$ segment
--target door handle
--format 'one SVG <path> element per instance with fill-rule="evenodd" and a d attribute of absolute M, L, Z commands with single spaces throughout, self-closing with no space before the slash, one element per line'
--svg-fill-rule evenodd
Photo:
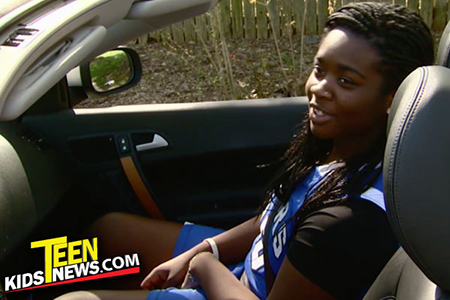
<path fill-rule="evenodd" d="M 153 140 L 152 142 L 136 145 L 136 149 L 139 153 L 139 151 L 143 151 L 160 148 L 167 147 L 168 147 L 169 144 L 168 143 L 162 136 L 158 134 L 154 134 Z"/>

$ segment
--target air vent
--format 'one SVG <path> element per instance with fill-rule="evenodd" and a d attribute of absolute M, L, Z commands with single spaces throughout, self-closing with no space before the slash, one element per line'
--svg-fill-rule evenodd
<path fill-rule="evenodd" d="M 1 46 L 16 47 L 18 46 L 29 37 L 33 35 L 39 31 L 37 29 L 25 28 L 19 28 L 13 33 L 3 42 Z"/>

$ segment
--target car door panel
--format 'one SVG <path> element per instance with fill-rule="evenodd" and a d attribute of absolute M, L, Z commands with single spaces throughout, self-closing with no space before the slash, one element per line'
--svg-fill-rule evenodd
<path fill-rule="evenodd" d="M 293 98 L 161 105 L 145 105 L 106 109 L 82 109 L 38 116 L 28 116 L 23 120 L 51 142 L 60 146 L 81 170 L 103 172 L 110 175 L 114 185 L 119 188 L 126 202 L 136 201 L 136 197 L 131 196 L 129 184 L 122 182 L 127 180 L 123 173 L 120 159 L 130 157 L 156 205 L 167 219 L 179 221 L 187 220 L 222 227 L 228 227 L 254 214 L 264 195 L 265 187 L 276 169 L 276 163 L 292 139 L 307 109 L 306 97 Z M 142 145 L 161 143 L 156 148 L 142 150 Z M 134 203 L 128 203 L 128 207 L 140 207 Z M 127 145 L 123 151 L 124 139 Z"/>

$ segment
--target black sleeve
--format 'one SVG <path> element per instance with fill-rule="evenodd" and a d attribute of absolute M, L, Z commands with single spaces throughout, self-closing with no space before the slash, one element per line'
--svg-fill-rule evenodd
<path fill-rule="evenodd" d="M 343 205 L 325 208 L 311 214 L 300 224 L 289 245 L 287 256 L 292 265 L 304 276 L 323 289 L 339 299 L 357 299 L 371 284 L 398 247 L 396 239 L 389 225 L 386 214 L 381 208 L 369 201 L 357 199 L 348 201 Z"/>

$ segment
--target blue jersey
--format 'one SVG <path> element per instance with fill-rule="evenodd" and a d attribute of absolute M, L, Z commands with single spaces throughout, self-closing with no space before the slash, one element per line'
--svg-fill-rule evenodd
<path fill-rule="evenodd" d="M 295 216 L 296 212 L 300 209 L 306 199 L 320 184 L 322 179 L 328 175 L 331 170 L 339 166 L 341 164 L 332 164 L 317 167 L 296 187 L 289 200 L 285 205 L 280 207 L 273 220 L 270 232 L 265 232 L 265 228 L 269 213 L 273 208 L 275 202 L 279 200 L 274 196 L 271 202 L 266 208 L 262 215 L 260 226 L 260 233 L 254 241 L 251 250 L 247 256 L 244 265 L 250 288 L 260 299 L 266 299 L 266 290 L 264 264 L 263 243 L 263 235 L 269 234 L 268 250 L 269 260 L 272 269 L 275 276 L 278 273 L 287 251 L 287 245 L 292 235 L 296 231 Z M 359 198 L 371 201 L 385 210 L 382 188 L 382 176 L 379 176 L 374 185 L 362 194 Z"/>

